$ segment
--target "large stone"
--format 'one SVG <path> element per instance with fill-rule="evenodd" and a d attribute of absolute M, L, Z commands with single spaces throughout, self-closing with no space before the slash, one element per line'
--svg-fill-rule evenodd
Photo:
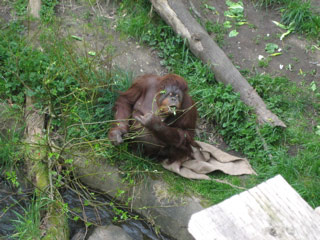
<path fill-rule="evenodd" d="M 167 183 L 159 179 L 151 179 L 151 177 L 147 177 L 143 182 L 135 183 L 135 186 L 130 186 L 122 181 L 119 171 L 116 167 L 111 166 L 100 160 L 93 161 L 85 159 L 81 158 L 75 159 L 75 172 L 82 182 L 93 188 L 101 190 L 123 202 L 127 201 L 128 197 L 132 197 L 132 201 L 131 205 L 133 209 L 143 215 L 148 219 L 153 221 L 155 225 L 159 226 L 162 232 L 178 239 L 184 240 L 193 239 L 187 229 L 189 220 L 192 214 L 203 209 L 198 198 L 175 196 L 168 191 L 169 187 Z M 128 193 L 122 195 L 121 199 L 117 197 L 118 190 L 124 190 Z"/>
<path fill-rule="evenodd" d="M 109 239 L 122 240 L 132 240 L 132 238 L 120 227 L 114 225 L 110 225 L 106 226 L 96 227 L 94 231 L 88 239 L 89 240 L 105 240 Z"/>

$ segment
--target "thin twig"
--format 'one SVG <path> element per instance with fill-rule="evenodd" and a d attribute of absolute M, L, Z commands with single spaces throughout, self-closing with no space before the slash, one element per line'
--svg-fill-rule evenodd
<path fill-rule="evenodd" d="M 261 134 L 259 127 L 256 125 L 256 130 L 257 134 L 260 138 L 262 142 L 264 150 L 268 153 L 269 160 L 272 160 L 273 157 L 269 150 L 269 148 L 266 141 L 265 140 Z"/>
<path fill-rule="evenodd" d="M 189 0 L 189 3 L 192 10 L 198 18 L 202 18 L 201 14 L 198 12 L 191 0 Z"/>
<path fill-rule="evenodd" d="M 222 180 L 213 178 L 213 179 L 210 180 L 220 183 L 226 184 L 234 188 L 236 188 L 242 190 L 246 190 L 246 188 L 237 186 L 225 180 Z"/>

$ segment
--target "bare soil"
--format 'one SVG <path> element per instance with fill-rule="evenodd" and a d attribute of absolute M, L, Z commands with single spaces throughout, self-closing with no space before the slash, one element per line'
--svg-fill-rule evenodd
<path fill-rule="evenodd" d="M 308 83 L 314 81 L 320 84 L 320 50 L 312 50 L 312 46 L 316 43 L 307 40 L 300 36 L 293 33 L 283 39 L 283 41 L 280 41 L 280 35 L 286 31 L 276 26 L 272 21 L 280 22 L 281 17 L 278 11 L 270 9 L 266 10 L 255 6 L 253 2 L 248 0 L 244 0 L 244 16 L 248 23 L 236 28 L 239 34 L 235 37 L 230 38 L 226 33 L 223 43 L 221 47 L 239 69 L 243 70 L 245 69 L 253 72 L 266 73 L 276 76 L 285 76 L 292 81 L 299 83 L 305 82 Z M 224 0 L 217 1 L 209 0 L 205 1 L 207 5 L 215 7 L 217 11 L 212 11 L 205 8 L 203 4 L 199 1 L 192 1 L 195 9 L 201 14 L 201 19 L 203 22 L 210 21 L 213 23 L 219 23 L 223 24 L 226 20 L 233 21 L 229 18 L 224 16 L 224 12 L 229 9 Z M 266 43 L 275 43 L 281 48 L 280 55 L 272 57 L 267 67 L 259 67 L 259 55 L 264 56 L 265 60 L 270 54 L 265 51 Z M 228 32 L 235 28 L 233 26 Z"/>
<path fill-rule="evenodd" d="M 98 53 L 101 52 L 101 60 L 105 60 L 106 58 L 110 58 L 112 62 L 113 70 L 118 68 L 132 73 L 134 77 L 148 73 L 153 73 L 162 75 L 166 72 L 166 68 L 160 65 L 160 59 L 157 55 L 157 53 L 150 48 L 139 44 L 137 40 L 122 35 L 116 31 L 116 3 L 111 2 L 107 4 L 106 2 L 100 3 L 97 0 L 97 5 L 91 7 L 84 3 L 80 4 L 74 1 L 61 1 L 61 3 L 58 7 L 57 12 L 57 16 L 62 20 L 61 22 L 63 30 L 66 34 L 74 35 L 83 39 L 83 41 L 75 41 L 79 48 L 85 51 L 94 51 Z"/>

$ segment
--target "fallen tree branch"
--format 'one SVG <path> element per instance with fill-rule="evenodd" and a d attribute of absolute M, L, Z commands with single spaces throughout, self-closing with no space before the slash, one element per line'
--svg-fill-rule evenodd
<path fill-rule="evenodd" d="M 36 18 L 40 18 L 41 1 L 42 0 L 29 0 L 28 5 L 28 11 L 30 15 Z"/>
<path fill-rule="evenodd" d="M 36 188 L 36 193 L 40 200 L 43 194 L 48 196 L 52 200 L 47 205 L 46 215 L 43 218 L 43 224 L 45 227 L 44 233 L 45 237 L 41 239 L 69 239 L 68 234 L 68 226 L 63 207 L 63 199 L 53 185 L 51 179 L 49 171 L 51 170 L 48 161 L 47 144 L 45 144 L 45 138 L 43 133 L 44 125 L 44 115 L 39 113 L 39 111 L 34 107 L 32 98 L 27 96 L 26 100 L 25 123 L 26 121 L 25 140 L 25 156 L 28 173 L 28 178 Z"/>
<path fill-rule="evenodd" d="M 45 119 L 43 114 L 34 106 L 34 101 L 32 97 L 26 96 L 25 115 L 25 121 L 26 125 L 25 132 L 25 159 L 28 171 L 28 177 L 35 187 L 36 197 L 37 195 L 37 201 L 42 201 L 44 196 L 48 196 L 50 200 L 46 205 L 46 212 L 42 218 L 42 222 L 41 224 L 43 240 L 50 239 L 58 239 L 65 240 L 69 239 L 69 232 L 66 214 L 64 207 L 63 200 L 57 189 L 53 185 L 51 171 L 53 163 L 48 155 L 48 144 L 45 137 L 44 132 Z M 37 19 L 40 19 L 41 0 L 29 0 L 28 9 L 29 14 Z M 31 27 L 29 34 L 35 32 L 38 22 Z M 27 90 L 29 86 L 25 86 Z"/>
<path fill-rule="evenodd" d="M 173 29 L 176 33 L 187 39 L 190 49 L 195 56 L 202 60 L 205 64 L 209 65 L 214 73 L 217 80 L 222 82 L 225 84 L 230 84 L 233 88 L 233 90 L 240 93 L 240 99 L 248 105 L 254 108 L 258 118 L 259 123 L 268 123 L 274 126 L 287 127 L 277 116 L 267 109 L 266 105 L 254 89 L 234 66 L 226 55 L 212 39 L 202 27 L 192 16 L 185 6 L 182 0 L 150 0 L 150 1 L 155 9 L 160 15 Z"/>
<path fill-rule="evenodd" d="M 231 183 L 226 180 L 216 179 L 217 178 L 212 178 L 211 180 L 216 182 L 229 185 L 230 187 L 242 190 L 247 190 L 247 189 L 243 187 L 237 186 Z"/>

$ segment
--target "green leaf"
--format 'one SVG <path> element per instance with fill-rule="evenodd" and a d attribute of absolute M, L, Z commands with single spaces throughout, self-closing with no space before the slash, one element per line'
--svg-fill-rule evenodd
<path fill-rule="evenodd" d="M 36 96 L 36 93 L 30 89 L 27 89 L 26 91 L 26 95 L 30 97 L 34 96 L 35 94 Z"/>
<path fill-rule="evenodd" d="M 316 133 L 315 131 L 316 135 L 319 135 L 320 137 L 320 125 L 318 125 L 317 128 Z"/>
<path fill-rule="evenodd" d="M 288 28 L 288 27 L 276 21 L 271 21 L 279 27 L 285 30 L 289 29 Z"/>
<path fill-rule="evenodd" d="M 279 52 L 277 53 L 270 54 L 270 56 L 278 56 L 283 54 Z"/>
<path fill-rule="evenodd" d="M 281 41 L 284 40 L 282 39 L 291 33 L 293 31 L 289 29 L 289 30 L 281 35 L 280 38 Z"/>
<path fill-rule="evenodd" d="M 210 10 L 214 11 L 217 9 L 215 7 L 205 4 L 204 3 L 205 8 Z"/>
<path fill-rule="evenodd" d="M 243 9 L 243 3 L 240 1 L 239 1 L 236 3 L 229 0 L 227 0 L 226 3 L 227 6 L 231 9 Z"/>
<path fill-rule="evenodd" d="M 276 44 L 272 43 L 267 43 L 265 49 L 266 52 L 269 53 L 273 53 L 280 47 Z"/>
<path fill-rule="evenodd" d="M 232 27 L 232 25 L 230 21 L 225 21 L 224 24 L 224 28 L 228 28 L 227 29 Z"/>
<path fill-rule="evenodd" d="M 315 82 L 313 80 L 310 85 L 310 89 L 314 92 L 316 91 L 317 87 Z"/>
<path fill-rule="evenodd" d="M 71 37 L 79 41 L 82 41 L 84 39 L 75 35 L 71 35 Z"/>
<path fill-rule="evenodd" d="M 235 14 L 239 14 L 243 13 L 244 8 L 243 7 L 243 3 L 240 1 L 237 2 L 237 3 L 227 0 L 226 3 L 227 4 L 230 11 L 231 12 Z"/>
<path fill-rule="evenodd" d="M 87 53 L 91 56 L 96 56 L 96 52 L 92 51 L 90 51 Z"/>
<path fill-rule="evenodd" d="M 235 30 L 233 30 L 229 33 L 229 37 L 234 37 L 238 35 L 240 33 Z"/>
<path fill-rule="evenodd" d="M 241 26 L 249 23 L 245 21 L 241 21 L 243 22 L 237 22 L 236 25 Z"/>

